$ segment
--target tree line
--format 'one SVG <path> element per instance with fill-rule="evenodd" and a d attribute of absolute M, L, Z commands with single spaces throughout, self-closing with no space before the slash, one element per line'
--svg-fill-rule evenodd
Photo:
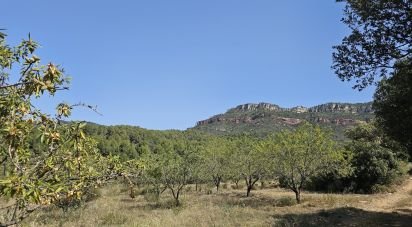
<path fill-rule="evenodd" d="M 407 157 L 405 150 L 401 145 L 385 136 L 373 123 L 364 123 L 346 132 L 350 141 L 343 143 L 339 143 L 334 140 L 331 132 L 305 122 L 295 130 L 287 130 L 262 138 L 249 135 L 218 136 L 191 131 L 148 131 L 148 135 L 144 136 L 144 130 L 139 128 L 119 126 L 91 126 L 96 129 L 100 127 L 112 132 L 116 130 L 119 134 L 130 135 L 125 138 L 133 138 L 138 135 L 141 140 L 135 144 L 129 140 L 130 146 L 136 148 L 130 154 L 139 153 L 138 159 L 144 166 L 139 176 L 135 180 L 138 185 L 145 185 L 158 196 L 166 190 L 170 191 L 177 204 L 185 186 L 192 184 L 196 185 L 205 184 L 213 185 L 217 193 L 222 182 L 237 184 L 242 181 L 245 186 L 245 195 L 250 196 L 251 191 L 258 182 L 273 181 L 279 182 L 280 186 L 287 188 L 295 193 L 297 202 L 301 200 L 301 191 L 305 189 L 333 192 L 355 192 L 370 193 L 379 191 L 392 184 L 405 174 L 405 168 Z M 111 141 L 107 136 L 102 139 Z M 120 147 L 123 142 L 117 140 Z M 99 132 L 106 131 L 100 128 Z"/>

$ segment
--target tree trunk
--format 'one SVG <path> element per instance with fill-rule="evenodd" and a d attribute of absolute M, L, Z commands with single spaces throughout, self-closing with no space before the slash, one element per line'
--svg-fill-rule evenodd
<path fill-rule="evenodd" d="M 172 188 L 174 187 L 169 187 L 170 191 L 171 190 L 173 198 L 175 199 L 175 205 L 178 206 L 180 205 L 179 196 L 181 188 L 177 188 L 176 191 Z"/>
<path fill-rule="evenodd" d="M 246 196 L 249 197 L 250 193 L 251 190 L 253 186 L 252 181 L 252 180 L 251 176 L 247 177 L 246 176 L 245 180 L 247 188 L 247 191 Z"/>
<path fill-rule="evenodd" d="M 246 196 L 249 197 L 250 195 L 250 191 L 251 193 L 252 186 L 248 185 L 247 186 L 247 191 Z"/>
<path fill-rule="evenodd" d="M 296 200 L 299 205 L 301 201 L 300 193 L 300 190 L 299 189 L 295 191 Z"/>
<path fill-rule="evenodd" d="M 179 206 L 180 205 L 179 196 L 180 190 L 178 190 L 176 194 L 175 201 L 176 206 Z"/>
<path fill-rule="evenodd" d="M 215 185 L 218 193 L 219 191 L 219 190 L 221 179 L 222 178 L 219 177 L 215 178 L 214 182 L 215 180 Z"/>
<path fill-rule="evenodd" d="M 134 187 L 132 186 L 130 186 L 129 189 L 130 190 L 129 195 L 131 198 L 135 198 L 135 196 Z"/>

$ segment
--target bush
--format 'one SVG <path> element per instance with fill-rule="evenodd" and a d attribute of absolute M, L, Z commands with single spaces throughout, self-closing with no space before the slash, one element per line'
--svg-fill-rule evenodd
<path fill-rule="evenodd" d="M 356 141 L 347 147 L 353 151 L 353 156 L 350 161 L 351 173 L 347 174 L 337 171 L 332 171 L 312 178 L 306 189 L 311 190 L 327 192 L 347 192 L 370 193 L 388 192 L 393 191 L 393 185 L 398 184 L 403 178 L 406 171 L 402 164 L 403 162 L 397 159 L 395 154 L 391 150 L 372 143 Z"/>
<path fill-rule="evenodd" d="M 392 191 L 394 186 L 402 181 L 403 177 L 407 171 L 407 167 L 403 163 L 402 158 L 399 154 L 399 149 L 403 149 L 399 145 L 392 141 L 377 128 L 375 124 L 362 124 L 346 132 L 346 134 L 352 141 L 345 146 L 346 150 L 343 154 L 344 158 L 337 168 L 312 178 L 308 188 L 312 190 L 317 190 L 331 192 L 348 192 L 371 193 Z"/>
<path fill-rule="evenodd" d="M 382 147 L 375 143 L 356 141 L 349 146 L 350 149 L 354 151 L 354 156 L 352 160 L 352 164 L 354 168 L 354 172 L 351 180 L 355 183 L 355 190 L 361 192 L 372 193 L 383 186 L 392 184 L 397 179 L 402 176 L 400 161 L 396 159 L 394 153 L 389 149 Z"/>
<path fill-rule="evenodd" d="M 333 171 L 316 176 L 312 178 L 305 188 L 305 189 L 314 191 L 318 191 L 332 193 L 336 192 L 340 193 L 345 192 L 349 192 L 354 191 L 354 189 L 351 177 L 348 177 L 348 175 L 345 175 L 338 171 L 333 170 Z"/>

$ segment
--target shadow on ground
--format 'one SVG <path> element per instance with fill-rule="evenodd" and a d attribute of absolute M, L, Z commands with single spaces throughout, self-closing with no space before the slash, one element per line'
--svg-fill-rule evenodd
<path fill-rule="evenodd" d="M 398 212 L 389 213 L 366 211 L 361 209 L 348 207 L 349 208 L 340 208 L 320 211 L 315 213 L 299 214 L 295 214 L 273 215 L 274 221 L 273 226 L 314 226 L 318 227 L 323 226 L 360 226 L 364 227 L 371 226 L 412 226 L 412 213 L 396 213 Z"/>

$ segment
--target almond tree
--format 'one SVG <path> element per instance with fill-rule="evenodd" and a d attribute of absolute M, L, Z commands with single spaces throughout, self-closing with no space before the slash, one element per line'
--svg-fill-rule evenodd
<path fill-rule="evenodd" d="M 246 196 L 249 197 L 250 193 L 254 186 L 258 181 L 262 179 L 267 172 L 267 164 L 268 164 L 266 156 L 265 151 L 260 148 L 259 141 L 255 138 L 246 135 L 242 135 L 235 139 L 235 144 L 231 159 L 231 168 L 238 173 L 240 177 L 244 179 L 246 184 Z"/>
<path fill-rule="evenodd" d="M 313 177 L 323 172 L 328 171 L 339 157 L 339 153 L 335 150 L 335 144 L 331 138 L 330 134 L 317 126 L 313 126 L 305 122 L 303 125 L 296 129 L 296 131 L 284 131 L 277 134 L 269 140 L 265 147 L 267 152 L 272 156 L 272 168 L 284 185 L 295 193 L 296 200 L 299 204 L 301 200 L 301 191 L 305 184 L 309 182 L 311 177 Z"/>
<path fill-rule="evenodd" d="M 29 37 L 13 48 L 5 43 L 5 34 L 1 33 L 0 38 L 0 158 L 3 167 L 3 173 L 0 177 L 0 196 L 9 200 L 9 204 L 1 209 L 2 213 L 0 221 L 1 226 L 15 225 L 41 205 L 57 204 L 74 200 L 82 200 L 86 191 L 90 188 L 98 185 L 111 175 L 117 175 L 121 165 L 112 165 L 111 159 L 102 157 L 97 150 L 95 141 L 85 135 L 84 130 L 85 122 L 69 122 L 68 119 L 74 107 L 81 106 L 91 107 L 84 104 L 71 105 L 64 103 L 59 104 L 56 109 L 57 114 L 53 117 L 42 112 L 34 106 L 32 100 L 46 94 L 53 96 L 59 91 L 68 89 L 69 78 L 66 77 L 62 68 L 52 63 L 42 65 L 39 57 L 34 54 L 39 44 Z M 34 136 L 41 141 L 41 146 L 37 149 L 33 149 L 30 139 Z"/>
<path fill-rule="evenodd" d="M 195 141 L 189 139 L 187 134 L 182 133 L 172 140 L 167 141 L 162 147 L 162 150 L 157 153 L 152 153 L 146 156 L 144 161 L 145 165 L 145 173 L 150 180 L 156 184 L 159 189 L 163 186 L 169 189 L 175 201 L 176 206 L 180 206 L 180 198 L 182 191 L 187 184 L 193 180 L 193 177 L 197 167 L 198 153 L 198 144 L 195 144 Z"/>
<path fill-rule="evenodd" d="M 200 166 L 199 167 L 203 173 L 202 175 L 212 180 L 217 192 L 219 191 L 219 188 L 222 181 L 227 179 L 229 174 L 230 168 L 230 146 L 224 138 L 211 138 L 208 142 L 207 146 L 203 150 Z"/>

